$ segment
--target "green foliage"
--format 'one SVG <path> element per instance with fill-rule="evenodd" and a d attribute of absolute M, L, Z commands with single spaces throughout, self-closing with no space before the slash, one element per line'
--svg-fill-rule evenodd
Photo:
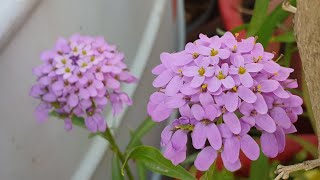
<path fill-rule="evenodd" d="M 137 162 L 139 162 L 143 163 L 145 167 L 154 172 L 159 173 L 166 176 L 177 178 L 185 180 L 194 180 L 194 177 L 187 171 L 181 166 L 179 165 L 176 166 L 172 164 L 172 162 L 165 158 L 163 156 L 159 150 L 153 147 L 149 146 L 138 146 L 131 150 L 131 151 L 127 156 L 125 161 L 123 164 L 122 173 L 124 167 L 128 162 L 129 159 L 133 159 Z"/>
<path fill-rule="evenodd" d="M 277 36 L 273 36 L 270 40 L 272 42 L 281 42 L 288 43 L 292 43 L 296 41 L 295 37 L 293 33 L 293 31 L 290 31 L 286 32 L 282 34 Z"/>
<path fill-rule="evenodd" d="M 140 125 L 132 134 L 131 139 L 126 148 L 126 153 L 127 153 L 133 149 L 134 147 L 138 146 L 141 139 L 149 130 L 153 128 L 156 124 L 154 121 L 152 121 L 151 117 L 147 117 Z"/>
<path fill-rule="evenodd" d="M 258 42 L 259 41 L 264 47 L 268 47 L 267 46 L 272 36 L 274 29 L 279 25 L 288 17 L 289 13 L 285 11 L 282 10 L 282 4 L 280 4 L 272 11 L 270 15 L 267 16 L 260 27 L 256 34 L 259 38 Z M 291 4 L 295 4 L 295 0 L 290 0 Z"/>
<path fill-rule="evenodd" d="M 250 175 L 249 180 L 268 180 L 270 179 L 269 176 L 270 167 L 268 162 L 268 158 L 261 152 L 259 158 L 255 161 L 252 162 L 250 171 Z"/>
<path fill-rule="evenodd" d="M 255 3 L 255 4 L 252 17 L 247 30 L 247 35 L 250 36 L 255 35 L 256 33 L 260 28 L 262 24 L 263 24 L 266 17 L 267 12 L 268 8 L 269 2 L 268 0 L 256 0 Z"/>
<path fill-rule="evenodd" d="M 112 159 L 112 179 L 115 180 L 124 180 L 124 176 L 121 174 L 121 170 L 120 161 L 118 157 L 114 154 L 113 158 Z"/>
<path fill-rule="evenodd" d="M 215 171 L 215 163 L 213 163 L 207 171 L 202 175 L 201 180 L 214 180 L 213 175 L 214 177 Z"/>

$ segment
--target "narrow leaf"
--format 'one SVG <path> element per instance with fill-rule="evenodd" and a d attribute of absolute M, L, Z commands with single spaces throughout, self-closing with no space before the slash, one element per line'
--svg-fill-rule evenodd
<path fill-rule="evenodd" d="M 127 153 L 135 147 L 138 146 L 141 139 L 149 130 L 153 128 L 156 124 L 154 121 L 152 121 L 151 117 L 147 117 L 140 125 L 136 130 L 136 131 L 132 133 L 131 139 L 126 148 L 126 153 Z"/>
<path fill-rule="evenodd" d="M 282 8 L 282 4 L 280 4 L 272 11 L 270 15 L 267 16 L 267 17 L 261 26 L 259 30 L 256 34 L 259 37 L 258 41 L 265 47 L 267 46 L 270 40 L 275 29 L 280 24 L 288 17 L 289 13 L 283 10 Z M 295 4 L 295 0 L 291 0 L 290 2 L 291 4 Z"/>
<path fill-rule="evenodd" d="M 207 171 L 202 175 L 201 180 L 215 180 L 213 176 L 215 172 L 215 163 L 213 163 Z"/>
<path fill-rule="evenodd" d="M 137 179 L 141 180 L 145 180 L 147 179 L 146 174 L 147 176 L 147 171 L 143 163 L 142 162 L 138 162 L 136 163 L 137 167 L 138 176 L 139 178 Z"/>
<path fill-rule="evenodd" d="M 252 162 L 250 171 L 250 175 L 249 180 L 258 180 L 256 179 L 263 180 L 269 180 L 269 173 L 270 167 L 268 162 L 268 158 L 261 152 L 259 158 L 257 160 Z"/>
<path fill-rule="evenodd" d="M 277 36 L 272 37 L 270 41 L 273 42 L 279 42 L 292 43 L 296 41 L 295 37 L 293 33 L 293 31 L 289 31 L 287 32 Z"/>
<path fill-rule="evenodd" d="M 154 172 L 159 173 L 166 176 L 177 178 L 185 180 L 194 180 L 193 176 L 181 166 L 179 165 L 176 166 L 172 164 L 172 162 L 165 158 L 163 156 L 159 150 L 153 147 L 149 146 L 139 146 L 135 148 L 128 154 L 126 159 L 122 167 L 122 172 L 129 159 L 132 159 L 138 162 L 139 162 L 143 163 L 145 167 Z"/>
<path fill-rule="evenodd" d="M 118 157 L 114 154 L 113 158 L 112 159 L 112 179 L 115 180 L 124 180 L 124 176 L 122 176 L 121 172 L 121 168 L 120 163 Z"/>
<path fill-rule="evenodd" d="M 250 24 L 249 24 L 247 32 L 248 36 L 251 36 L 256 34 L 256 33 L 264 22 L 265 18 L 267 17 L 267 13 L 269 2 L 268 0 L 256 0 L 255 3 L 255 4 L 252 17 L 251 16 Z"/>
<path fill-rule="evenodd" d="M 230 31 L 234 34 L 235 33 L 237 33 L 248 28 L 248 24 L 243 24 L 239 26 L 234 28 L 235 29 L 233 29 Z"/>

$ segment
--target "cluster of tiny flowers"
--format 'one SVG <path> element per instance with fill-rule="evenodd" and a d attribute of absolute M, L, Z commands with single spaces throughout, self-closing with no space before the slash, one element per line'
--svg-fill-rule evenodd
<path fill-rule="evenodd" d="M 162 63 L 155 67 L 151 72 L 157 76 L 152 85 L 159 90 L 151 95 L 148 105 L 148 112 L 154 121 L 159 122 L 168 118 L 178 108 L 181 117 L 175 120 L 164 129 L 161 135 L 161 145 L 165 147 L 164 156 L 176 164 L 183 162 L 186 157 L 188 136 L 190 132 L 193 147 L 200 150 L 194 163 L 197 170 L 206 171 L 212 165 L 220 152 L 224 167 L 230 171 L 238 170 L 241 166 L 239 157 L 240 149 L 250 160 L 256 160 L 261 153 L 257 143 L 248 133 L 250 129 L 254 128 L 262 133 L 260 139 L 262 152 L 269 157 L 275 157 L 279 153 L 283 152 L 285 147 L 285 134 L 296 132 L 296 128 L 293 124 L 298 120 L 298 115 L 303 113 L 301 98 L 291 93 L 289 89 L 298 87 L 297 80 L 287 78 L 294 69 L 282 67 L 273 60 L 274 54 L 265 52 L 263 46 L 253 37 L 240 40 L 230 32 L 226 32 L 222 37 L 215 36 L 210 38 L 200 33 L 199 39 L 186 45 L 184 50 L 176 53 L 162 53 L 160 57 Z"/>
<path fill-rule="evenodd" d="M 116 45 L 111 45 L 106 42 L 103 37 L 93 37 L 76 34 L 67 39 L 62 38 L 58 39 L 54 49 L 43 52 L 41 56 L 42 64 L 33 69 L 33 73 L 37 78 L 37 83 L 31 87 L 30 95 L 35 98 L 40 99 L 41 103 L 35 108 L 35 116 L 40 121 L 45 121 L 52 111 L 65 121 L 65 129 L 68 130 L 72 129 L 72 117 L 84 118 L 87 129 L 92 132 L 105 131 L 107 125 L 102 113 L 109 100 L 110 101 L 114 115 L 121 111 L 125 104 L 131 105 L 132 101 L 127 94 L 121 91 L 120 85 L 122 82 L 129 83 L 135 82 L 136 78 L 130 74 L 124 61 L 124 54 L 117 51 Z"/>

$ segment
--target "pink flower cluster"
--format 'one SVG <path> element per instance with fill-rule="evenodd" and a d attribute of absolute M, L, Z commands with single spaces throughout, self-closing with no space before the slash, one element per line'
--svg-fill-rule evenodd
<path fill-rule="evenodd" d="M 273 61 L 274 54 L 265 52 L 263 47 L 253 36 L 239 41 L 232 33 L 227 32 L 221 37 L 215 36 L 210 38 L 200 33 L 199 39 L 186 45 L 184 50 L 176 53 L 162 53 L 160 57 L 162 63 L 154 68 L 151 72 L 157 76 L 152 85 L 159 90 L 150 96 L 150 100 L 148 104 L 148 112 L 154 121 L 159 122 L 168 118 L 175 109 L 179 110 L 181 117 L 168 125 L 161 134 L 161 145 L 165 147 L 164 156 L 176 164 L 183 162 L 186 157 L 188 134 L 191 133 L 193 147 L 200 150 L 194 163 L 197 169 L 203 171 L 207 170 L 215 160 L 220 152 L 225 167 L 232 172 L 242 167 L 239 158 L 240 149 L 250 160 L 256 160 L 260 154 L 260 149 L 256 142 L 248 133 L 252 127 L 263 133 L 260 138 L 262 151 L 267 157 L 275 157 L 279 153 L 283 152 L 285 147 L 285 134 L 296 132 L 296 128 L 293 124 L 298 120 L 298 115 L 303 113 L 301 98 L 293 94 L 288 90 L 298 87 L 297 80 L 287 78 L 294 69 L 283 67 Z"/>
<path fill-rule="evenodd" d="M 111 45 L 106 42 L 103 37 L 97 37 L 83 36 L 76 34 L 71 36 L 68 40 L 62 38 L 58 39 L 53 50 L 44 51 L 41 56 L 42 64 L 33 69 L 33 73 L 37 78 L 37 83 L 31 87 L 30 96 L 42 100 L 35 110 L 35 115 L 39 121 L 43 121 L 47 119 L 50 112 L 54 112 L 58 114 L 60 118 L 64 119 L 66 131 L 72 129 L 72 118 L 77 117 L 84 118 L 85 124 L 89 131 L 94 132 L 100 131 L 104 132 L 107 126 L 102 113 L 109 100 L 111 104 L 114 115 L 122 110 L 124 104 L 131 105 L 132 101 L 125 92 L 121 91 L 120 85 L 122 82 L 127 83 L 132 83 L 136 81 L 136 78 L 130 74 L 124 61 L 124 54 L 117 51 L 116 45 Z"/>

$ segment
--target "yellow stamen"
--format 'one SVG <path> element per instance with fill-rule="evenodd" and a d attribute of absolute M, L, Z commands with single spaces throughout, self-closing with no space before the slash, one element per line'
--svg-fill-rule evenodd
<path fill-rule="evenodd" d="M 260 84 L 258 85 L 257 86 L 257 91 L 260 92 L 262 87 Z"/>
<path fill-rule="evenodd" d="M 232 50 L 234 52 L 236 52 L 237 48 L 237 46 L 235 44 Z"/>
<path fill-rule="evenodd" d="M 78 48 L 76 47 L 74 47 L 73 50 L 73 52 L 78 52 Z"/>
<path fill-rule="evenodd" d="M 219 80 L 224 79 L 225 79 L 225 76 L 224 76 L 222 71 L 220 71 L 217 77 Z"/>
<path fill-rule="evenodd" d="M 238 70 L 239 74 L 243 74 L 247 71 L 246 70 L 244 67 L 240 66 L 239 68 L 239 72 Z"/>
<path fill-rule="evenodd" d="M 67 61 L 66 60 L 64 57 L 61 61 L 61 63 L 65 65 Z"/>
<path fill-rule="evenodd" d="M 93 62 L 95 60 L 95 56 L 91 56 L 90 61 Z"/>
<path fill-rule="evenodd" d="M 87 55 L 87 52 L 84 50 L 82 50 L 82 55 Z"/>
<path fill-rule="evenodd" d="M 211 54 L 209 55 L 214 56 L 218 54 L 218 51 L 214 49 L 212 49 L 211 52 Z"/>
<path fill-rule="evenodd" d="M 237 87 L 235 86 L 231 89 L 235 92 L 237 92 Z"/>
<path fill-rule="evenodd" d="M 203 84 L 202 86 L 201 84 L 201 92 L 206 92 L 207 91 L 207 87 L 208 85 L 207 84 Z"/>
<path fill-rule="evenodd" d="M 87 67 L 88 64 L 85 62 L 83 62 L 81 66 L 82 67 Z"/>
<path fill-rule="evenodd" d="M 202 66 L 198 71 L 199 75 L 202 76 L 205 74 L 205 70 Z"/>
<path fill-rule="evenodd" d="M 239 33 L 235 33 L 235 34 L 236 39 L 239 35 Z"/>
<path fill-rule="evenodd" d="M 195 52 L 192 54 L 193 58 L 194 59 L 195 59 L 199 57 L 199 54 Z"/>
<path fill-rule="evenodd" d="M 69 67 L 66 67 L 65 70 L 66 73 L 70 73 L 71 71 Z"/>

